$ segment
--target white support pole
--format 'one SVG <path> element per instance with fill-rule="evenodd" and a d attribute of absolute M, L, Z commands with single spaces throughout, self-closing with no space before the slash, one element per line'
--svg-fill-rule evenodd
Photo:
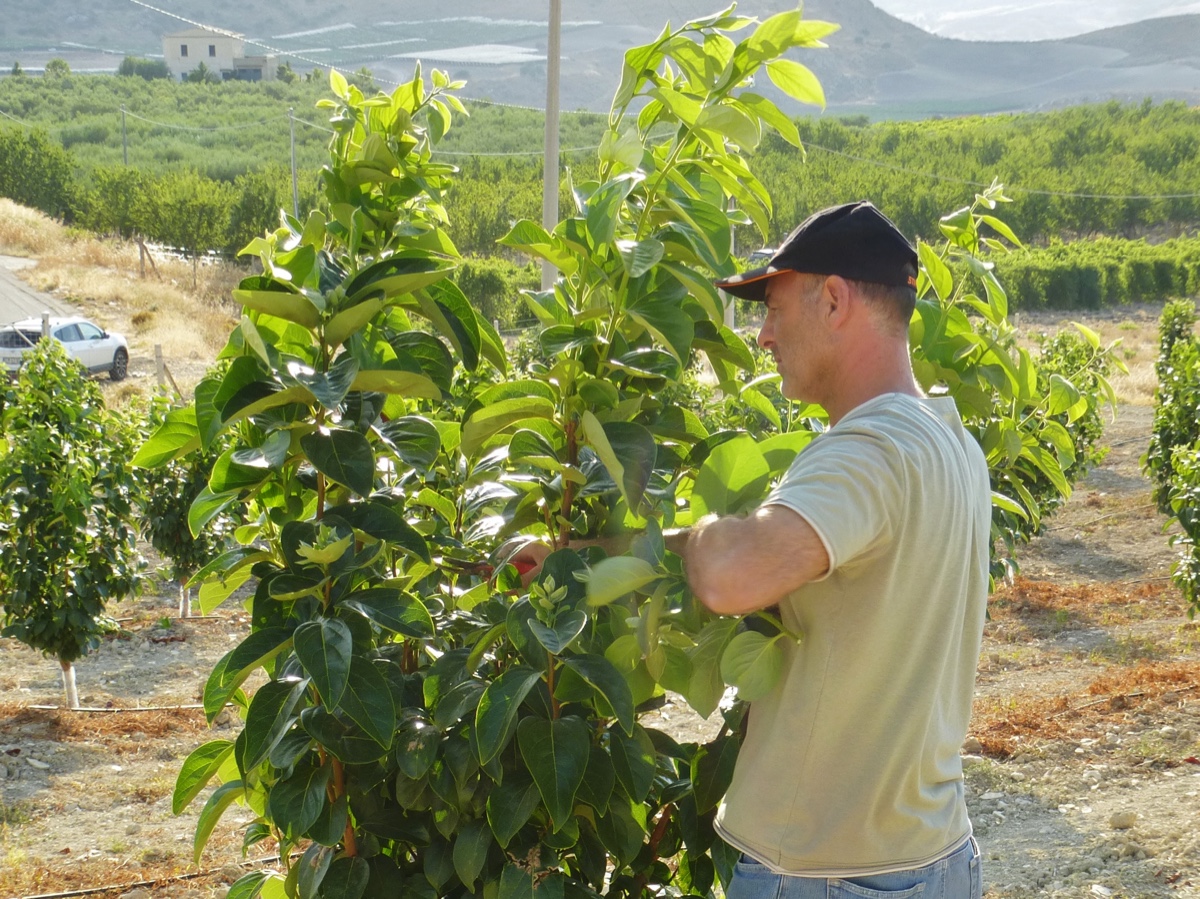
<path fill-rule="evenodd" d="M 290 153 L 292 185 L 293 205 L 293 213 L 295 218 L 299 219 L 298 183 L 296 157 L 294 108 L 289 108 L 290 142 Z"/>
<path fill-rule="evenodd" d="M 550 0 L 547 52 L 547 89 L 546 98 L 543 200 L 543 226 L 549 233 L 558 224 L 559 169 L 559 94 L 561 39 L 561 0 Z M 549 290 L 553 285 L 556 275 L 555 267 L 546 261 L 542 263 L 542 290 Z"/>

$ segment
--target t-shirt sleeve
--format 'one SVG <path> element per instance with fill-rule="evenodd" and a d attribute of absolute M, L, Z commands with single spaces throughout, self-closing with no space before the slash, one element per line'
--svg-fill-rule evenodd
<path fill-rule="evenodd" d="M 876 434 L 849 430 L 820 436 L 799 454 L 780 483 L 763 504 L 784 506 L 800 514 L 813 528 L 823 543 L 829 558 L 827 577 L 835 571 L 871 557 L 891 541 L 902 505 L 903 475 L 896 450 L 890 442 Z"/>

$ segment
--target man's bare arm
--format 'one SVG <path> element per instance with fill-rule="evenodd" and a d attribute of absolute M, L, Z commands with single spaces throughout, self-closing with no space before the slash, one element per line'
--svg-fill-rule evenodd
<path fill-rule="evenodd" d="M 709 609 L 720 614 L 741 615 L 774 605 L 797 588 L 825 574 L 829 567 L 828 555 L 816 532 L 801 515 L 784 506 L 768 505 L 756 510 L 748 516 L 706 517 L 692 528 L 684 555 L 688 580 L 693 592 Z"/>

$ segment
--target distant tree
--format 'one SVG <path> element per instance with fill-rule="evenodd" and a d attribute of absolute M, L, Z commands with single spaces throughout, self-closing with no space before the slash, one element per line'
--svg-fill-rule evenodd
<path fill-rule="evenodd" d="M 130 77 L 140 77 L 148 81 L 156 79 L 167 79 L 171 78 L 169 68 L 164 60 L 152 60 L 138 57 L 126 56 L 118 68 L 118 75 Z"/>
<path fill-rule="evenodd" d="M 131 237 L 135 232 L 135 209 L 148 179 L 141 170 L 131 167 L 120 166 L 95 169 L 92 178 L 92 187 L 83 219 L 86 227 L 100 234 L 115 234 L 125 238 Z"/>
<path fill-rule="evenodd" d="M 272 169 L 268 171 L 246 172 L 234 181 L 234 190 L 238 195 L 232 206 L 226 248 L 227 253 L 236 254 L 252 240 L 278 227 L 280 223 L 280 208 L 285 205 L 290 209 L 290 192 L 283 188 L 288 173 L 282 169 Z"/>
<path fill-rule="evenodd" d="M 197 67 L 184 76 L 184 80 L 193 83 L 219 83 L 222 81 L 220 74 L 214 71 L 202 61 Z"/>
<path fill-rule="evenodd" d="M 14 77 L 20 77 L 24 75 L 24 70 L 19 62 L 20 61 L 14 61 L 10 73 Z"/>
<path fill-rule="evenodd" d="M 135 206 L 133 218 L 136 229 L 147 237 L 180 249 L 193 263 L 193 288 L 197 282 L 197 265 L 199 256 L 225 245 L 233 202 L 233 188 L 226 184 L 206 178 L 193 171 L 171 173 L 146 184 L 139 201 Z"/>
<path fill-rule="evenodd" d="M 278 66 L 276 72 L 276 79 L 287 84 L 294 84 L 299 80 L 299 76 L 292 68 L 289 62 L 285 62 Z"/>
<path fill-rule="evenodd" d="M 45 132 L 39 129 L 27 130 L 14 128 L 0 131 L 0 195 L 53 216 L 66 219 L 73 218 L 79 207 L 80 193 L 75 174 L 76 163 L 71 154 Z"/>
<path fill-rule="evenodd" d="M 324 70 L 319 67 L 314 67 L 304 76 L 306 82 L 322 82 L 324 79 L 326 74 Z"/>
<path fill-rule="evenodd" d="M 61 79 L 69 76 L 71 73 L 69 65 L 66 60 L 59 58 L 52 58 L 46 64 L 44 70 L 44 76 L 48 78 Z"/>

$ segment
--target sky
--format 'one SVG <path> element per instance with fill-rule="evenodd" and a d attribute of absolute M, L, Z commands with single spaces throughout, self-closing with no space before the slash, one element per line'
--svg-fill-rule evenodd
<path fill-rule="evenodd" d="M 1067 37 L 1148 18 L 1200 12 L 1200 0 L 873 0 L 876 6 L 897 17 L 941 36 L 975 40 L 1034 40 Z"/>

